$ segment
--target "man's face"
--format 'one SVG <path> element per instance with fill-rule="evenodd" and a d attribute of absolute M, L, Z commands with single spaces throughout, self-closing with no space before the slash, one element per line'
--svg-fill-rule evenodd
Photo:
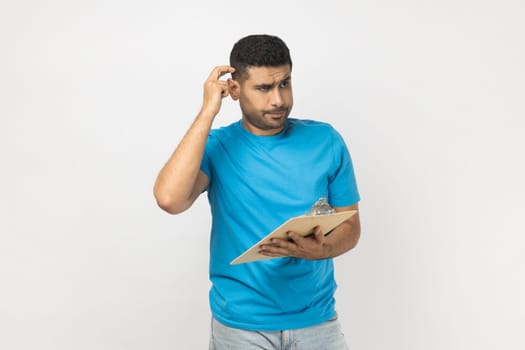
<path fill-rule="evenodd" d="M 284 65 L 277 67 L 249 67 L 247 70 L 247 78 L 239 83 L 239 92 L 238 96 L 241 110 L 243 115 L 243 126 L 249 131 L 257 135 L 273 135 L 282 131 L 293 106 L 293 100 L 291 82 L 291 69 L 289 65 Z"/>

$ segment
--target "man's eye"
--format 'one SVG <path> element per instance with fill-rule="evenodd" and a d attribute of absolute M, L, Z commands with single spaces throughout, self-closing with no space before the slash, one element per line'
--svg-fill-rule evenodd
<path fill-rule="evenodd" d="M 257 90 L 260 91 L 266 91 L 269 89 L 266 87 L 257 87 Z"/>
<path fill-rule="evenodd" d="M 281 88 L 285 88 L 289 86 L 289 81 L 285 81 L 284 83 L 283 81 L 280 85 Z"/>

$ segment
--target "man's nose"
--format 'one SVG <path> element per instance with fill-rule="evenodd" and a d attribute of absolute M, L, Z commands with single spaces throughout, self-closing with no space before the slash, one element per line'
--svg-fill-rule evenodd
<path fill-rule="evenodd" d="M 281 107 L 283 104 L 283 99 L 281 93 L 279 89 L 273 89 L 272 93 L 271 94 L 271 100 L 270 102 L 273 107 Z"/>

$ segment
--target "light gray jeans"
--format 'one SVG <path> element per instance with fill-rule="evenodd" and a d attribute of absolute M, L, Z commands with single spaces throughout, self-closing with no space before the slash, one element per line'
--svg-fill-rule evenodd
<path fill-rule="evenodd" d="M 305 328 L 281 331 L 251 331 L 233 328 L 227 326 L 212 318 L 211 332 L 209 350 L 249 350 L 253 349 L 276 350 L 348 350 L 341 328 L 339 321 L 336 319 L 314 326 Z"/>

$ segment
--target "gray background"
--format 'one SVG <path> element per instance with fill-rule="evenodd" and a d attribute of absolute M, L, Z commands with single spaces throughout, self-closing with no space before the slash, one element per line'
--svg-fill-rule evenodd
<path fill-rule="evenodd" d="M 483 1 L 456 0 L 346 1 L 193 1 L 181 5 L 175 1 L 1 1 L 0 4 L 0 349 L 26 349 L 206 349 L 210 316 L 207 303 L 208 277 L 209 207 L 203 195 L 188 212 L 171 217 L 156 207 L 151 191 L 156 175 L 199 110 L 203 83 L 213 66 L 226 63 L 234 41 L 247 34 L 264 32 L 280 35 L 288 44 L 294 57 L 294 116 L 328 120 L 344 135 L 353 156 L 361 194 L 362 239 L 356 250 L 336 260 L 338 311 L 352 349 L 525 349 L 524 223 L 524 118 L 525 6 L 521 0 Z M 240 117 L 237 105 L 228 99 L 214 126 L 226 125 Z"/>

